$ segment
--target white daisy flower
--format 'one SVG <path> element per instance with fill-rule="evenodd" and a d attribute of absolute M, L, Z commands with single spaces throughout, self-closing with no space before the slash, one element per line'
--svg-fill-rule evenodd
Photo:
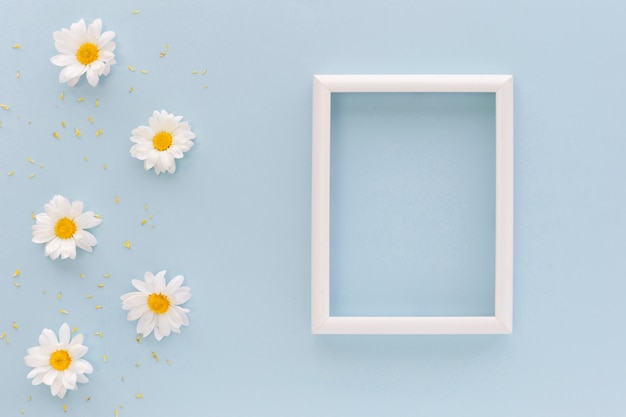
<path fill-rule="evenodd" d="M 90 233 L 85 230 L 99 225 L 102 221 L 91 211 L 83 212 L 83 202 L 74 200 L 71 204 L 65 196 L 55 195 L 44 207 L 45 213 L 36 214 L 36 224 L 32 226 L 32 242 L 37 243 L 46 243 L 44 255 L 56 260 L 59 256 L 63 259 L 76 259 L 76 246 L 88 252 L 93 252 L 92 247 L 97 244 L 96 238 Z"/>
<path fill-rule="evenodd" d="M 154 275 L 150 272 L 145 272 L 144 281 L 133 279 L 131 284 L 139 291 L 125 294 L 121 297 L 123 309 L 130 310 L 126 316 L 129 321 L 139 320 L 136 327 L 136 331 L 145 337 L 154 331 L 155 338 L 159 341 L 165 336 L 169 336 L 171 332 L 180 333 L 181 325 L 189 326 L 189 321 L 186 315 L 190 310 L 178 306 L 191 298 L 190 287 L 180 287 L 184 279 L 182 275 L 175 276 L 166 286 L 165 277 L 166 271 L 162 271 Z"/>
<path fill-rule="evenodd" d="M 111 65 L 116 63 L 114 52 L 115 44 L 112 40 L 116 34 L 112 31 L 102 32 L 102 19 L 95 19 L 86 29 L 85 20 L 81 19 L 77 22 L 72 24 L 69 30 L 65 28 L 53 33 L 56 49 L 61 53 L 50 58 L 54 65 L 64 67 L 59 76 L 59 81 L 73 87 L 84 73 L 90 85 L 95 87 L 98 83 L 100 76 L 109 74 Z"/>
<path fill-rule="evenodd" d="M 63 323 L 59 330 L 59 339 L 51 329 L 43 329 L 39 337 L 39 346 L 32 347 L 27 350 L 28 355 L 24 357 L 26 365 L 33 368 L 27 375 L 28 379 L 33 378 L 32 385 L 38 385 L 43 383 L 49 386 L 53 396 L 64 398 L 67 390 L 77 390 L 77 382 L 85 383 L 89 381 L 85 374 L 93 373 L 93 366 L 87 361 L 81 358 L 87 353 L 88 348 L 82 344 L 84 338 L 82 334 L 77 334 L 70 341 L 70 329 L 68 323 Z"/>
<path fill-rule="evenodd" d="M 161 109 L 161 112 L 154 111 L 153 116 L 149 118 L 149 126 L 139 126 L 131 132 L 132 136 L 130 140 L 135 143 L 130 150 L 131 156 L 144 161 L 144 167 L 146 171 L 153 168 L 156 174 L 163 172 L 175 173 L 176 168 L 175 159 L 180 159 L 193 145 L 192 141 L 196 136 L 191 130 L 187 122 L 180 122 L 183 116 L 175 116 Z"/>

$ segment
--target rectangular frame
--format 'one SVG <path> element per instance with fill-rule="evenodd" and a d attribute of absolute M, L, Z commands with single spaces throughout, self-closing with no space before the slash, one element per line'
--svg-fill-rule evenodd
<path fill-rule="evenodd" d="M 312 178 L 311 305 L 311 332 L 316 334 L 512 334 L 513 271 L 513 75 L 313 75 Z M 452 316 L 432 317 L 410 316 L 371 317 L 353 316 L 330 316 L 330 171 L 331 93 L 356 93 L 361 92 L 494 92 L 496 102 L 496 163 L 495 276 L 495 316 Z"/>

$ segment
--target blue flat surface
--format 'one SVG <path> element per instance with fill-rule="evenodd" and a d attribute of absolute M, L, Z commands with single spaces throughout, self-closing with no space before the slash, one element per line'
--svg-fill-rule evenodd
<path fill-rule="evenodd" d="M 6 1 L 0 14 L 0 102 L 10 109 L 0 109 L 0 322 L 1 416 L 67 417 L 155 416 L 278 417 L 411 416 L 464 417 L 556 417 L 623 416 L 626 411 L 626 335 L 624 331 L 626 278 L 625 118 L 626 110 L 625 2 L 621 1 L 496 1 L 218 0 L 202 2 L 154 0 Z M 317 336 L 310 334 L 311 104 L 312 74 L 360 74 L 513 74 L 515 78 L 515 255 L 514 334 L 503 336 Z M 459 305 L 447 288 L 473 283 L 464 313 L 485 308 L 480 297 L 490 290 L 478 281 L 489 272 L 487 231 L 492 221 L 484 209 L 493 195 L 483 189 L 492 170 L 481 170 L 481 157 L 493 162 L 490 143 L 478 144 L 472 125 L 472 145 L 458 146 L 460 117 L 471 110 L 459 107 L 441 137 L 429 136 L 404 113 L 371 112 L 387 121 L 358 115 L 381 101 L 358 103 L 345 96 L 342 120 L 347 131 L 370 125 L 369 147 L 345 147 L 364 151 L 349 169 L 370 165 L 365 186 L 353 182 L 346 204 L 380 204 L 383 214 L 395 208 L 410 228 L 385 215 L 373 222 L 374 212 L 344 207 L 350 215 L 345 227 L 369 223 L 368 233 L 393 232 L 384 264 L 430 276 L 426 268 L 460 270 L 461 258 L 448 263 L 449 252 L 476 253 L 475 275 L 451 273 L 444 286 L 429 288 L 394 273 L 391 285 L 352 285 L 335 306 L 354 311 L 396 313 L 412 309 L 425 289 L 435 301 L 424 313 Z M 191 288 L 190 326 L 158 343 L 152 337 L 136 343 L 135 323 L 127 322 L 118 296 L 133 290 L 129 280 L 166 268 L 169 278 L 181 273 Z M 86 358 L 95 366 L 89 382 L 61 399 L 51 397 L 47 387 L 31 385 L 23 358 L 44 327 L 56 329 L 65 321 L 85 334 Z M 52 33 L 83 18 L 88 22 L 100 16 L 105 30 L 116 31 L 116 64 L 95 89 L 83 80 L 74 88 L 59 84 Z M 93 232 L 99 242 L 91 254 L 80 252 L 75 261 L 53 261 L 43 256 L 43 246 L 31 242 L 32 212 L 39 213 L 55 193 L 82 201 L 104 219 Z M 194 146 L 178 164 L 176 174 L 155 176 L 129 155 L 131 130 L 146 123 L 154 109 L 185 116 L 197 136 Z M 407 148 L 412 128 L 424 138 Z M 379 292 L 390 290 L 369 302 L 360 292 Z M 394 300 L 410 284 L 406 303 Z M 426 264 L 417 264 L 419 250 L 429 254 Z M 482 109 L 473 121 L 489 124 Z M 439 163 L 444 152 L 455 162 Z M 376 178 L 393 178 L 376 188 Z M 391 130 L 388 118 L 402 118 Z"/>

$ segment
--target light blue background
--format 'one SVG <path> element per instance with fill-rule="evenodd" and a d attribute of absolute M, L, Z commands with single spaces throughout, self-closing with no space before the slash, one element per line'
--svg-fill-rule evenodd
<path fill-rule="evenodd" d="M 491 93 L 406 93 L 370 94 L 333 94 L 331 122 L 330 287 L 331 315 L 346 316 L 486 316 L 494 316 L 495 256 L 495 95 Z"/>
<path fill-rule="evenodd" d="M 5 331 L 11 343 L 0 342 L 2 416 L 64 416 L 119 416 L 176 415 L 203 416 L 623 416 L 626 412 L 625 261 L 625 163 L 626 61 L 624 54 L 626 3 L 615 1 L 428 1 L 390 0 L 383 2 L 341 1 L 60 1 L 48 4 L 32 1 L 3 2 L 0 23 L 0 102 L 11 107 L 0 111 L 0 237 L 0 333 Z M 515 75 L 515 329 L 511 336 L 313 336 L 309 332 L 311 75 L 318 73 L 498 73 Z M 126 321 L 118 299 L 145 270 L 184 274 L 194 296 L 189 302 L 191 326 L 159 343 L 151 339 L 136 343 L 134 324 Z M 31 387 L 22 358 L 44 327 L 57 328 L 65 320 L 85 334 L 94 371 L 89 382 L 62 400 L 50 397 L 47 387 Z M 105 30 L 117 31 L 117 64 L 96 89 L 83 82 L 71 89 L 57 82 L 59 69 L 48 62 L 55 53 L 51 33 L 80 19 L 103 18 Z M 50 261 L 30 238 L 31 217 L 57 192 L 82 201 L 103 216 L 103 224 L 93 231 L 99 242 L 93 254 L 79 253 L 75 262 Z M 199 138 L 172 176 L 156 176 L 128 155 L 130 131 L 162 108 L 186 118 Z M 10 274 L 19 267 L 19 289 Z M 139 222 L 150 213 L 155 217 L 142 227 Z M 81 140 L 73 136 L 74 127 L 82 130 Z M 167 42 L 170 51 L 160 59 Z M 130 251 L 121 245 L 130 239 Z"/>

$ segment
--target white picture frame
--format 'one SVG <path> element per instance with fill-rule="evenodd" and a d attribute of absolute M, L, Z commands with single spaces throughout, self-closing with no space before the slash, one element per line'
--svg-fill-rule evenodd
<path fill-rule="evenodd" d="M 513 287 L 513 164 L 514 160 L 513 131 L 513 75 L 313 75 L 312 147 L 312 217 L 311 264 L 311 330 L 313 334 L 512 334 Z M 493 316 L 462 316 L 418 317 L 394 316 L 390 317 L 330 316 L 330 183 L 331 93 L 356 93 L 360 92 L 442 92 L 495 93 L 496 146 L 495 223 L 495 307 Z"/>

